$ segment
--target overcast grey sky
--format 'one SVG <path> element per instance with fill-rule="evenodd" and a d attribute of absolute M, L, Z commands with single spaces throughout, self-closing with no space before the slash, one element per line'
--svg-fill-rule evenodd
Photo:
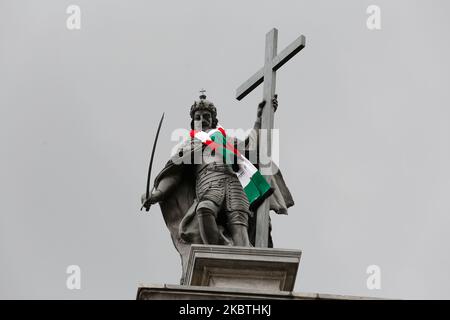
<path fill-rule="evenodd" d="M 155 172 L 162 168 L 174 143 L 169 140 L 172 129 L 189 127 L 189 108 L 202 86 L 217 107 L 223 127 L 244 128 L 252 127 L 257 103 L 262 99 L 261 87 L 240 102 L 234 99 L 235 89 L 263 65 L 265 34 L 273 27 L 279 28 L 279 52 L 299 35 L 305 34 L 308 45 L 276 74 L 279 106 L 275 121 L 282 140 L 280 166 L 296 202 L 288 216 L 273 217 L 275 247 L 303 249 L 295 291 L 403 298 L 450 298 L 450 125 L 449 1 L 322 0 L 318 1 L 196 1 L 55 0 L 27 1 L 0 0 L 0 298 L 59 298 L 63 299 L 134 298 L 139 283 L 179 283 L 181 265 L 157 205 L 147 215 L 139 212 L 140 196 L 145 190 L 147 167 L 156 126 L 162 111 L 166 112 L 154 166 Z M 366 29 L 366 8 L 373 3 L 381 7 L 381 30 Z M 366 289 L 366 267 L 375 264 L 381 267 L 381 290 Z M 66 8 L 73 3 L 81 7 L 81 30 L 68 31 Z M 81 266 L 81 290 L 66 289 L 67 265 Z"/>

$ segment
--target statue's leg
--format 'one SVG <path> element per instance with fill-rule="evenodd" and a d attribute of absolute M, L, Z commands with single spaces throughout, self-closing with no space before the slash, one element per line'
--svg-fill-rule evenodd
<path fill-rule="evenodd" d="M 248 233 L 249 219 L 251 213 L 249 210 L 249 202 L 247 196 L 244 191 L 241 184 L 236 176 L 231 176 L 226 187 L 226 203 L 225 208 L 228 228 L 232 236 L 233 242 L 235 246 L 242 246 L 247 247 L 251 246 Z"/>
<path fill-rule="evenodd" d="M 197 207 L 196 213 L 199 225 L 200 234 L 204 244 L 210 244 L 214 245 L 218 244 L 219 240 L 219 232 L 216 220 L 219 211 L 219 207 L 213 202 L 209 200 L 204 200 L 206 201 L 201 201 Z"/>
<path fill-rule="evenodd" d="M 247 247 L 251 246 L 248 233 L 248 212 L 244 211 L 234 211 L 230 212 L 227 212 L 228 227 L 230 231 L 233 240 L 234 246 L 242 246 Z"/>

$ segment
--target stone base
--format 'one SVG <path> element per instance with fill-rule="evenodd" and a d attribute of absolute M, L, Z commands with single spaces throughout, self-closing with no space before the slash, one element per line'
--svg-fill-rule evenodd
<path fill-rule="evenodd" d="M 190 249 L 189 258 L 185 274 L 183 276 L 184 281 L 183 285 L 142 286 L 138 289 L 137 300 L 219 300 L 260 299 L 289 300 L 350 300 L 373 299 L 361 297 L 323 294 L 296 293 L 292 292 L 295 283 L 297 271 L 301 256 L 301 252 L 297 250 L 221 246 L 199 245 L 192 245 Z"/>
<path fill-rule="evenodd" d="M 159 286 L 156 285 L 152 286 L 143 286 L 138 289 L 137 300 L 241 300 L 239 299 L 252 300 L 266 299 L 277 300 L 371 300 L 375 298 L 351 296 L 323 294 L 296 293 L 292 292 L 278 291 L 277 292 L 260 290 L 238 289 L 233 289 L 198 286 L 174 285 L 167 285 Z"/>
<path fill-rule="evenodd" d="M 295 250 L 264 248 L 235 247 L 225 246 L 198 245 L 191 245 L 190 253 L 185 275 L 183 277 L 184 281 L 183 285 L 235 289 L 242 289 L 261 290 L 274 292 L 283 291 L 293 291 L 301 255 L 301 251 Z"/>

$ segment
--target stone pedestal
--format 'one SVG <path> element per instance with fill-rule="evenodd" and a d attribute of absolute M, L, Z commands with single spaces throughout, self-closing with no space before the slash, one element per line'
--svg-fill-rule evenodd
<path fill-rule="evenodd" d="M 184 281 L 183 285 L 156 285 L 140 286 L 137 295 L 137 300 L 157 300 L 161 299 L 180 300 L 237 300 L 242 299 L 307 300 L 313 299 L 328 300 L 357 300 L 374 298 L 325 294 L 295 293 L 293 291 L 301 255 L 301 251 L 284 249 L 197 245 L 191 245 L 186 271 L 183 277 Z"/>
<path fill-rule="evenodd" d="M 297 272 L 300 261 L 301 251 L 295 250 L 264 248 L 233 247 L 227 246 L 192 245 L 190 252 L 186 273 L 183 278 L 184 280 L 184 285 L 208 287 L 220 288 L 262 290 L 275 292 L 280 291 L 292 291 L 294 287 Z"/>

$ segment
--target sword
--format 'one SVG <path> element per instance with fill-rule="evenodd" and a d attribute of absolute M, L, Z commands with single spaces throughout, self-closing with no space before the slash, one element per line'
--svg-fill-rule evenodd
<path fill-rule="evenodd" d="M 163 112 L 161 119 L 160 119 L 153 145 L 151 156 L 148 171 L 147 181 L 146 190 L 146 199 L 140 210 L 142 211 L 142 210 L 146 205 L 149 200 L 150 193 L 150 189 L 151 173 L 154 156 L 155 151 L 159 134 L 164 117 L 164 113 Z M 146 206 L 146 211 L 148 212 L 150 208 L 148 205 L 148 209 Z"/>

